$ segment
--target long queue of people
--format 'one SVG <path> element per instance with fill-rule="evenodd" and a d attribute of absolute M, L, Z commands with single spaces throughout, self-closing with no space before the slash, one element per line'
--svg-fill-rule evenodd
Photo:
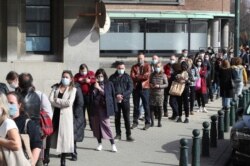
<path fill-rule="evenodd" d="M 112 152 L 117 152 L 117 148 L 114 142 L 122 139 L 121 122 L 121 112 L 124 118 L 126 139 L 129 143 L 135 141 L 130 131 L 138 126 L 140 117 L 142 113 L 140 108 L 143 107 L 144 113 L 145 125 L 142 129 L 147 130 L 151 127 L 155 126 L 154 119 L 158 120 L 157 126 L 162 127 L 162 117 L 164 116 L 177 122 L 189 123 L 189 115 L 194 115 L 194 112 L 208 112 L 206 105 L 209 99 L 213 102 L 214 98 L 222 97 L 222 106 L 224 110 L 229 109 L 230 105 L 230 100 L 237 97 L 242 92 L 243 86 L 247 84 L 247 69 L 244 63 L 245 55 L 249 56 L 249 50 L 245 50 L 241 56 L 233 57 L 230 52 L 227 56 L 224 51 L 215 54 L 211 48 L 205 51 L 201 50 L 195 55 L 188 55 L 188 51 L 184 49 L 181 56 L 171 55 L 169 62 L 164 66 L 157 55 L 153 55 L 151 63 L 145 62 L 145 54 L 139 53 L 137 57 L 137 63 L 132 66 L 130 74 L 126 72 L 126 68 L 124 62 L 116 62 L 116 70 L 109 78 L 104 69 L 99 69 L 95 72 L 89 70 L 87 64 L 81 64 L 78 73 L 74 75 L 68 70 L 63 71 L 60 80 L 55 84 L 51 86 L 51 91 L 48 97 L 42 92 L 37 90 L 33 84 L 33 76 L 29 73 L 23 73 L 19 74 L 13 71 L 9 72 L 6 77 L 10 90 L 4 83 L 0 83 L 0 146 L 13 150 L 22 149 L 19 133 L 27 133 L 30 138 L 30 146 L 32 153 L 32 161 L 31 165 L 48 165 L 50 161 L 50 148 L 55 148 L 60 155 L 62 166 L 66 165 L 66 156 L 70 154 L 73 161 L 77 161 L 77 142 L 83 141 L 84 135 L 84 129 L 87 124 L 85 114 L 88 115 L 88 123 L 98 144 L 96 150 L 101 152 L 102 148 L 102 139 L 110 140 Z M 42 139 L 41 136 L 41 127 L 39 121 L 41 108 L 45 111 L 51 119 L 53 124 L 53 134 Z M 183 92 L 179 95 L 171 95 L 170 92 L 173 82 L 177 82 L 184 85 Z M 133 117 L 132 126 L 130 123 L 130 99 L 131 93 L 133 98 Z M 115 136 L 112 132 L 109 117 L 115 115 Z M 169 110 L 168 103 L 172 109 L 172 113 L 171 118 Z M 184 110 L 185 116 L 184 122 L 182 116 Z M 197 101 L 197 109 L 194 108 Z"/>

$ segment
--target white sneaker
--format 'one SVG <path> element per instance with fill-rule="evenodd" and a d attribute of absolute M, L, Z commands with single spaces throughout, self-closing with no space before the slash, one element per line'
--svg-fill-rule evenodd
<path fill-rule="evenodd" d="M 205 107 L 203 107 L 203 111 L 204 113 L 208 113 L 208 112 Z"/>
<path fill-rule="evenodd" d="M 196 109 L 196 112 L 202 112 L 202 108 L 200 106 L 197 111 Z"/>
<path fill-rule="evenodd" d="M 101 151 L 102 149 L 102 144 L 98 144 L 98 147 L 96 149 L 97 151 Z"/>
<path fill-rule="evenodd" d="M 112 152 L 117 152 L 117 149 L 115 144 L 113 144 L 112 147 Z"/>

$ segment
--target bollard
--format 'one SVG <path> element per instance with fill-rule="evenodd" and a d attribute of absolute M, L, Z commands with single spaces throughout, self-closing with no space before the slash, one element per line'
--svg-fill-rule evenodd
<path fill-rule="evenodd" d="M 234 109 L 237 110 L 238 106 L 238 102 L 239 100 L 238 95 L 236 99 L 233 99 L 235 109 L 234 107 Z"/>
<path fill-rule="evenodd" d="M 209 145 L 210 147 L 209 142 L 210 144 L 209 137 L 209 131 L 208 126 L 209 128 L 209 123 L 205 121 L 204 123 L 203 121 L 203 129 L 202 144 L 202 156 L 207 157 L 209 157 Z"/>
<path fill-rule="evenodd" d="M 249 94 L 248 92 L 248 98 L 249 96 L 248 101 L 249 104 L 250 100 L 250 86 L 248 89 Z"/>
<path fill-rule="evenodd" d="M 236 110 L 235 112 L 236 108 L 235 110 L 236 105 L 235 107 L 236 103 L 232 101 L 230 104 L 231 108 L 230 106 L 230 121 L 229 125 L 232 126 L 235 124 L 235 118 Z"/>
<path fill-rule="evenodd" d="M 180 141 L 181 146 L 180 149 L 180 157 L 179 166 L 188 166 L 188 148 L 187 143 L 188 145 L 188 140 L 184 138 L 183 137 Z"/>
<path fill-rule="evenodd" d="M 192 133 L 193 133 L 193 138 L 192 153 L 192 166 L 200 166 L 200 137 L 199 139 L 200 131 L 198 129 L 194 129 Z"/>
<path fill-rule="evenodd" d="M 238 101 L 238 105 L 237 109 L 241 107 L 243 108 L 243 103 L 244 105 L 243 99 L 243 95 L 242 94 L 238 96 L 239 100 Z"/>
<path fill-rule="evenodd" d="M 250 95 L 250 90 L 248 89 L 246 89 L 247 95 L 246 94 L 247 98 L 247 105 L 248 105 L 250 98 L 249 93 Z"/>
<path fill-rule="evenodd" d="M 224 139 L 224 120 L 223 111 L 219 110 L 221 111 L 218 111 L 218 139 Z"/>
<path fill-rule="evenodd" d="M 224 110 L 224 132 L 228 132 L 229 130 L 229 121 L 230 117 L 229 119 L 229 113 L 228 109 L 226 110 Z"/>
<path fill-rule="evenodd" d="M 212 123 L 211 121 L 210 137 L 210 143 L 211 147 L 217 147 L 217 121 L 216 123 L 217 119 L 217 115 L 213 115 L 212 117 L 211 115 L 211 119 Z"/>

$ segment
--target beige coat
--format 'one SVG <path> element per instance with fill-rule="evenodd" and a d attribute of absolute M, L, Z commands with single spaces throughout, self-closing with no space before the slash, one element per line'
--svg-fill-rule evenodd
<path fill-rule="evenodd" d="M 74 132 L 73 125 L 73 104 L 75 99 L 76 93 L 76 87 L 71 90 L 69 90 L 69 88 L 66 89 L 63 95 L 62 99 L 57 98 L 57 97 L 59 93 L 59 88 L 55 89 L 56 88 L 53 88 L 50 94 L 49 99 L 50 101 L 52 106 L 55 107 L 60 108 L 60 116 L 58 134 L 56 131 L 51 137 L 51 148 L 56 148 L 56 151 L 60 153 L 73 153 L 74 151 L 74 135 L 73 130 Z"/>

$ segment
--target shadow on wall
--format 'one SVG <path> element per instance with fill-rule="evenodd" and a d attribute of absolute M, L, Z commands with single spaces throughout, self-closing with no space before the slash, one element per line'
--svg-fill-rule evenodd
<path fill-rule="evenodd" d="M 73 25 L 69 33 L 68 39 L 70 47 L 71 46 L 75 46 L 82 42 L 90 33 L 95 30 L 95 18 L 93 17 L 81 17 L 76 20 L 76 21 Z"/>

